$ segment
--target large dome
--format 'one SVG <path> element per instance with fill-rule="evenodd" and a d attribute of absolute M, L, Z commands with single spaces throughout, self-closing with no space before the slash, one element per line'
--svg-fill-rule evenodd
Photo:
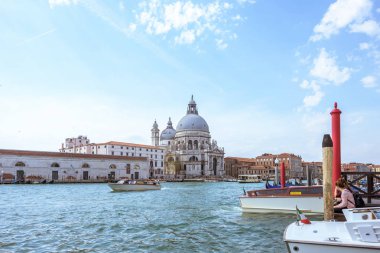
<path fill-rule="evenodd" d="M 200 131 L 209 132 L 209 128 L 207 122 L 200 116 L 196 114 L 188 114 L 182 118 L 177 125 L 176 132 L 188 130 L 195 131 Z"/>

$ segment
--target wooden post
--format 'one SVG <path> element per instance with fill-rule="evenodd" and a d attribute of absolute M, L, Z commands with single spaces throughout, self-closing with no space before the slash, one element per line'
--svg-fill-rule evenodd
<path fill-rule="evenodd" d="M 322 146 L 323 154 L 323 187 L 324 209 L 324 219 L 325 221 L 332 220 L 334 217 L 333 204 L 333 197 L 332 184 L 333 184 L 332 180 L 333 158 L 333 143 L 331 138 L 329 134 L 325 134 L 323 138 Z"/>

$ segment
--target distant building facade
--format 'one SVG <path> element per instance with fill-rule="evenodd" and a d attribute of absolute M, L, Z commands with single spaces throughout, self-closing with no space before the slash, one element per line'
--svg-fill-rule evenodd
<path fill-rule="evenodd" d="M 281 163 L 284 162 L 286 173 L 287 178 L 303 178 L 305 175 L 302 165 L 302 158 L 296 155 L 288 153 L 284 153 L 275 155 L 265 153 L 265 154 L 258 156 L 255 158 L 228 157 L 225 158 L 225 164 L 226 176 L 234 177 L 236 178 L 240 175 L 253 175 L 253 174 L 262 176 L 264 178 L 273 178 L 275 173 L 276 165 L 279 169 Z M 277 158 L 278 164 L 275 163 Z"/>
<path fill-rule="evenodd" d="M 54 152 L 31 151 L 15 150 L 6 150 L 2 149 L 0 152 L 0 168 L 1 174 L 0 176 L 2 180 L 18 181 L 22 182 L 31 181 L 54 180 L 55 182 L 78 181 L 86 182 L 108 180 L 115 180 L 123 178 L 136 179 L 149 178 L 149 168 L 146 157 L 136 157 L 114 156 L 103 155 L 81 154 Z"/>
<path fill-rule="evenodd" d="M 78 145 L 67 145 L 67 140 L 70 140 L 70 142 L 79 143 L 76 139 L 78 139 L 82 136 L 77 137 L 79 138 L 66 138 L 66 148 L 61 148 L 59 151 L 63 153 L 76 153 L 83 154 L 104 155 L 115 156 L 136 157 L 140 157 L 147 158 L 147 162 L 149 166 L 149 178 L 164 178 L 164 164 L 165 148 L 158 146 L 147 145 L 113 141 L 102 143 L 94 143 Z"/>

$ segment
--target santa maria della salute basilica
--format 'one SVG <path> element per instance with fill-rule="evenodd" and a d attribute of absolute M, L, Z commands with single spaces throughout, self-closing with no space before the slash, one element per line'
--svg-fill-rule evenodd
<path fill-rule="evenodd" d="M 217 142 L 211 139 L 209 127 L 206 121 L 198 113 L 197 105 L 192 97 L 188 105 L 186 115 L 181 118 L 175 129 L 170 118 L 165 129 L 160 133 L 156 120 L 151 131 L 151 145 L 140 144 L 116 141 L 99 142 L 93 143 L 85 136 L 81 135 L 77 137 L 66 138 L 58 152 L 41 151 L 0 149 L 0 155 L 1 181 L 7 182 L 103 182 L 111 180 L 130 179 L 144 179 L 148 178 L 163 179 L 184 179 L 225 177 L 224 164 L 224 149 L 218 147 Z"/>
<path fill-rule="evenodd" d="M 216 141 L 211 139 L 209 127 L 204 118 L 199 115 L 196 103 L 192 96 L 187 108 L 187 113 L 179 121 L 175 130 L 170 117 L 165 129 L 160 133 L 156 120 L 151 131 L 152 146 L 162 146 L 165 150 L 164 165 L 164 174 L 166 178 L 185 178 L 208 177 L 220 177 L 224 176 L 224 149 L 219 147 Z"/>

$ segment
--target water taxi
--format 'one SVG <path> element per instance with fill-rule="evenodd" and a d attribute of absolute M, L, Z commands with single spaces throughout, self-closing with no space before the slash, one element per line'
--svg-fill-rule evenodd
<path fill-rule="evenodd" d="M 347 209 L 343 210 L 346 221 L 342 222 L 328 221 L 311 221 L 311 224 L 303 224 L 300 222 L 294 222 L 287 227 L 284 233 L 284 241 L 287 246 L 288 252 L 293 253 L 305 252 L 312 253 L 317 253 L 321 252 L 328 253 L 361 253 L 380 252 L 380 207 L 375 208 L 361 208 Z"/>
<path fill-rule="evenodd" d="M 241 183 L 261 183 L 262 181 L 262 177 L 259 175 L 239 175 L 238 178 L 238 182 Z"/>
<path fill-rule="evenodd" d="M 296 205 L 303 212 L 307 214 L 321 214 L 324 212 L 323 197 L 323 186 L 293 186 L 295 187 L 276 188 L 246 191 L 244 195 L 240 197 L 240 205 L 243 212 L 254 213 L 295 213 L 296 209 Z"/>
<path fill-rule="evenodd" d="M 114 191 L 137 191 L 156 190 L 160 190 L 161 186 L 159 182 L 157 181 L 151 181 L 143 180 L 145 181 L 125 180 L 121 180 L 116 183 L 108 183 L 108 186 Z"/>

